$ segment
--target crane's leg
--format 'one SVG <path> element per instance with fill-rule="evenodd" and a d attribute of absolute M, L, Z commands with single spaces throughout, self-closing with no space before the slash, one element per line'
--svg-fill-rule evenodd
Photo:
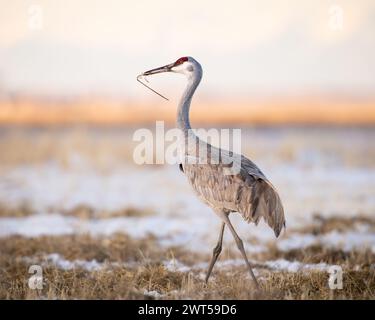
<path fill-rule="evenodd" d="M 259 289 L 259 285 L 257 280 L 254 274 L 251 266 L 248 260 L 244 249 L 243 242 L 238 235 L 235 230 L 229 219 L 229 218 L 228 214 L 224 213 L 219 214 L 230 230 L 233 236 L 238 248 L 239 249 L 248 268 L 250 275 L 252 278 L 257 288 L 258 289 Z"/>
<path fill-rule="evenodd" d="M 222 245 L 223 237 L 225 226 L 225 222 L 222 222 L 221 228 L 217 244 L 213 250 L 213 253 L 209 266 L 206 276 L 205 281 L 207 283 L 210 276 L 213 268 L 220 254 L 222 249 Z"/>

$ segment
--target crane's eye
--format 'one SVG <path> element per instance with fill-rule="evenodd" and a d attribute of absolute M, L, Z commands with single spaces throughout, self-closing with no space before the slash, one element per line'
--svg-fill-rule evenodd
<path fill-rule="evenodd" d="M 177 66 L 189 60 L 188 59 L 187 57 L 182 57 L 178 59 L 174 64 L 174 66 Z"/>

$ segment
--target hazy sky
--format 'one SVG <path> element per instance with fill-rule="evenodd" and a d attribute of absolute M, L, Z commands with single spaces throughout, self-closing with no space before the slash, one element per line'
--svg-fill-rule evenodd
<path fill-rule="evenodd" d="M 62 94 L 99 92 L 132 97 L 149 94 L 135 80 L 135 76 L 145 70 L 171 62 L 181 56 L 191 55 L 201 62 L 204 70 L 204 80 L 201 91 L 207 94 L 239 95 L 320 92 L 375 93 L 375 0 L 332 1 L 319 0 L 217 1 L 175 1 L 75 0 L 0 0 L 0 85 L 7 90 L 30 91 Z M 152 83 L 164 93 L 179 90 L 183 82 L 178 75 L 153 78 Z"/>

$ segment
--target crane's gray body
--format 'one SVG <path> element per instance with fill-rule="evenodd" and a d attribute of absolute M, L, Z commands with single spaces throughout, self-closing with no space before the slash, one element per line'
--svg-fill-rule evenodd
<path fill-rule="evenodd" d="M 177 116 L 177 125 L 182 133 L 182 151 L 180 155 L 182 169 L 199 198 L 212 208 L 222 220 L 222 224 L 217 244 L 213 251 L 213 255 L 206 276 L 206 283 L 209 278 L 213 267 L 222 249 L 223 234 L 225 226 L 229 228 L 243 257 L 252 278 L 257 287 L 259 286 L 246 255 L 243 244 L 230 221 L 229 216 L 230 212 L 239 212 L 245 221 L 257 224 L 262 217 L 274 231 L 277 237 L 285 225 L 285 221 L 283 207 L 278 194 L 275 189 L 258 167 L 251 161 L 242 155 L 235 155 L 226 150 L 216 148 L 197 137 L 191 128 L 189 118 L 189 112 L 191 101 L 195 91 L 199 84 L 202 77 L 202 67 L 193 57 L 182 57 L 174 63 L 144 72 L 141 76 L 146 76 L 164 72 L 174 72 L 184 74 L 189 80 L 178 107 Z M 205 152 L 201 152 L 202 146 Z"/>
<path fill-rule="evenodd" d="M 250 222 L 258 223 L 262 217 L 274 231 L 275 235 L 278 236 L 285 225 L 285 221 L 283 207 L 279 196 L 275 189 L 258 167 L 250 160 L 242 155 L 238 155 L 240 162 L 240 167 L 237 173 L 229 174 L 227 170 L 232 166 L 231 162 L 234 157 L 226 150 L 218 149 L 206 143 L 207 153 L 207 158 L 203 159 L 199 152 L 188 150 L 185 155 L 186 159 L 200 158 L 198 163 L 182 163 L 183 170 L 189 181 L 199 198 L 217 212 L 237 212 L 241 214 L 245 221 Z M 210 154 L 220 154 L 220 157 L 213 162 Z M 205 144 L 200 141 L 199 145 Z M 199 148 L 193 148 L 194 151 Z"/>
<path fill-rule="evenodd" d="M 189 61 L 191 69 L 188 67 L 177 71 L 186 75 L 188 80 L 188 84 L 183 94 L 178 108 L 177 117 L 177 126 L 183 132 L 185 145 L 183 158 L 194 158 L 205 157 L 198 163 L 190 164 L 182 163 L 183 169 L 190 183 L 200 198 L 217 212 L 239 212 L 247 222 L 254 222 L 256 225 L 262 217 L 274 231 L 277 237 L 285 225 L 285 221 L 283 207 L 279 196 L 275 189 L 258 167 L 250 160 L 242 155 L 236 155 L 240 161 L 240 170 L 236 173 L 232 175 L 224 174 L 224 172 L 233 157 L 229 155 L 229 151 L 217 148 L 203 141 L 196 136 L 191 128 L 189 118 L 189 112 L 191 101 L 195 91 L 199 84 L 203 73 L 201 66 L 195 59 L 189 57 Z M 218 162 L 211 161 L 213 153 L 220 154 Z M 207 152 L 206 154 L 199 153 L 199 146 L 206 146 Z"/>

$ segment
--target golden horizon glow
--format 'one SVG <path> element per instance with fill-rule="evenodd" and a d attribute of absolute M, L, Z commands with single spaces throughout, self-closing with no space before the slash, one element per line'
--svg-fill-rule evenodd
<path fill-rule="evenodd" d="M 375 125 L 375 100 L 369 101 L 331 101 L 314 98 L 302 98 L 255 101 L 238 100 L 234 102 L 228 100 L 219 102 L 211 100 L 194 104 L 191 111 L 191 121 L 197 125 L 224 124 L 231 123 L 241 125 L 264 124 L 274 125 L 281 124 L 318 124 L 341 125 Z M 175 122 L 175 107 L 170 104 L 124 102 L 105 99 L 87 100 L 73 100 L 69 102 L 50 101 L 44 102 L 24 99 L 16 101 L 0 102 L 0 125 L 14 124 L 23 125 L 69 125 L 76 124 L 113 125 L 122 124 L 129 125 L 143 123 L 151 124 L 158 120 L 163 120 L 172 126 Z"/>

